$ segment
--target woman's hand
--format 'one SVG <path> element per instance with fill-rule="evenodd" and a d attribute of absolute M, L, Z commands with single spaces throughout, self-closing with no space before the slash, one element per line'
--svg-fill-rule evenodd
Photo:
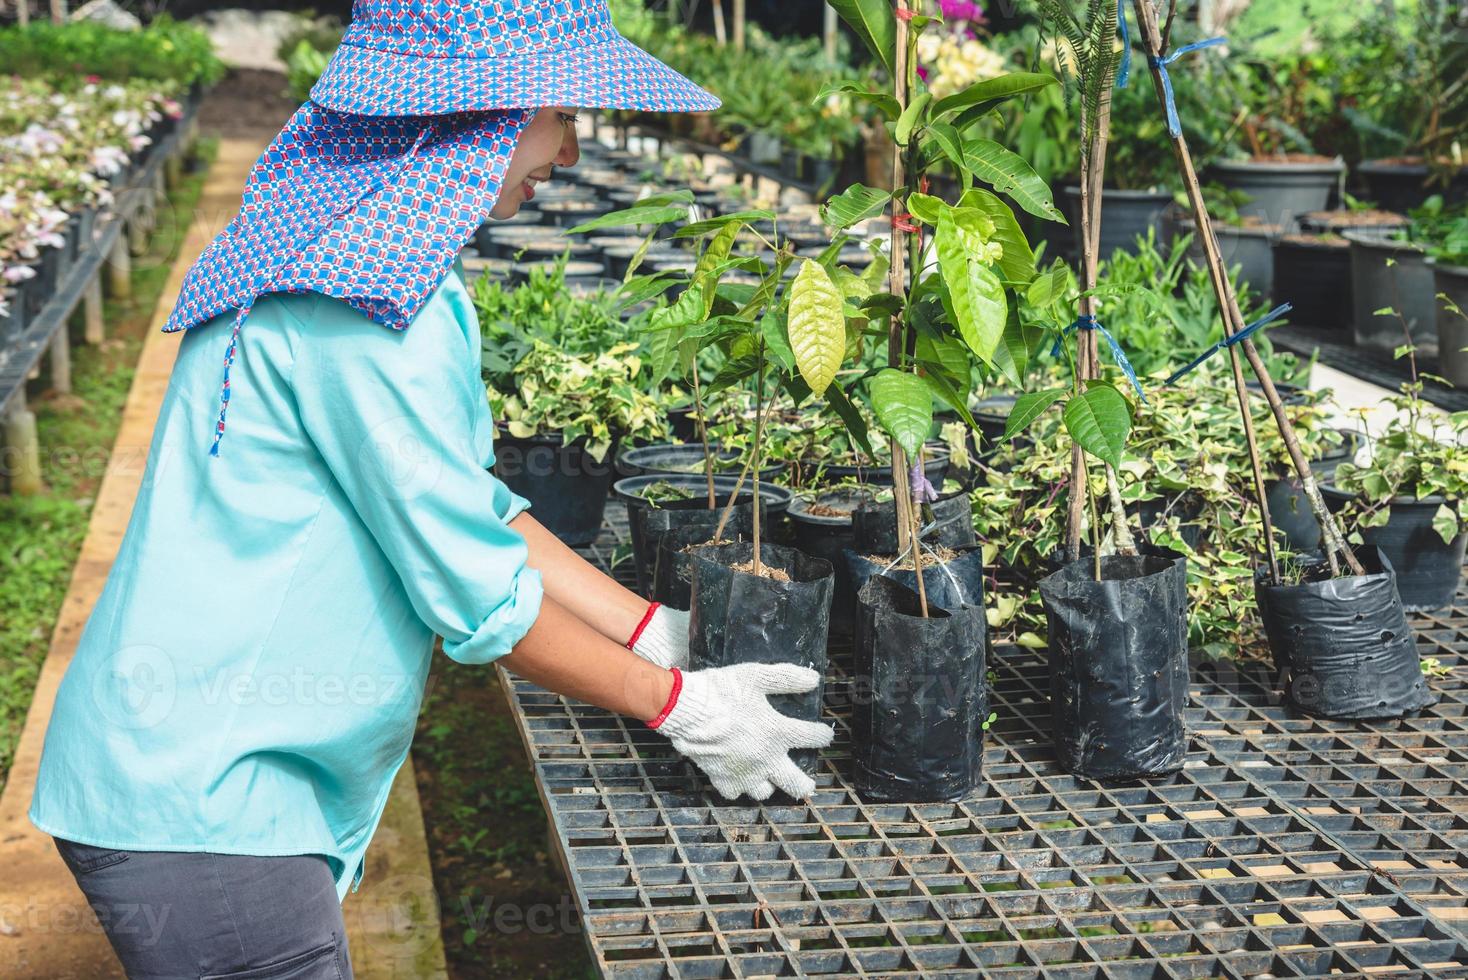
<path fill-rule="evenodd" d="M 673 746 L 709 776 L 716 790 L 728 800 L 746 794 L 759 801 L 768 798 L 777 787 L 795 798 L 809 797 L 815 790 L 814 780 L 800 769 L 788 754 L 792 748 L 818 749 L 830 745 L 835 733 L 830 725 L 796 719 L 776 711 L 766 697 L 771 694 L 797 694 L 813 690 L 822 678 L 816 670 L 793 664 L 758 664 L 746 663 L 689 672 L 673 671 L 676 679 L 665 710 L 647 725 L 669 736 Z"/>

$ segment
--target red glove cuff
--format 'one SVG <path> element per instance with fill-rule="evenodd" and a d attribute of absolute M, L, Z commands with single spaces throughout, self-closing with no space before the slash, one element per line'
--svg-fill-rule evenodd
<path fill-rule="evenodd" d="M 646 722 L 647 727 L 656 729 L 664 722 L 675 706 L 681 690 L 682 682 L 682 674 L 680 668 L 674 667 L 670 669 L 673 675 L 673 684 L 668 699 L 660 712 L 653 720 Z"/>
<path fill-rule="evenodd" d="M 634 648 L 635 644 L 650 621 L 660 604 L 659 602 L 653 601 L 649 605 L 644 615 L 625 645 L 629 650 Z"/>

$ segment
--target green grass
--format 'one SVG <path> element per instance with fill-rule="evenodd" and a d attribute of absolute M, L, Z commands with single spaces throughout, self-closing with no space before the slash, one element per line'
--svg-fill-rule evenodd
<path fill-rule="evenodd" d="M 106 301 L 104 313 L 109 338 L 98 348 L 74 340 L 72 348 L 72 397 L 43 397 L 49 385 L 48 364 L 26 390 L 30 406 L 36 413 L 45 491 L 27 499 L 0 493 L 0 790 L 4 787 L 35 688 L 121 418 L 146 331 L 202 189 L 208 166 L 191 171 L 171 197 L 171 207 L 157 208 L 158 222 L 147 252 L 133 261 L 133 296 L 125 302 Z M 195 151 L 205 165 L 217 150 L 213 140 L 201 140 Z"/>

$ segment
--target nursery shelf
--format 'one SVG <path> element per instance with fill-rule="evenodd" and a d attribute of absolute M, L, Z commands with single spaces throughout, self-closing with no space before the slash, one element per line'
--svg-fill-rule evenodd
<path fill-rule="evenodd" d="M 1318 352 L 1318 359 L 1326 365 L 1395 393 L 1401 384 L 1411 380 L 1409 363 L 1404 359 L 1395 361 L 1389 354 L 1361 348 L 1353 344 L 1349 329 L 1326 329 L 1289 326 L 1271 330 L 1268 335 L 1279 347 L 1307 358 Z M 1468 411 L 1468 390 L 1452 388 L 1426 379 L 1422 398 L 1448 411 Z M 1440 373 L 1436 358 L 1422 356 L 1418 358 L 1418 371 L 1430 374 Z"/>
<path fill-rule="evenodd" d="M 644 980 L 667 977 L 868 976 L 1079 978 L 1286 977 L 1339 975 L 1462 976 L 1468 972 L 1468 691 L 1460 673 L 1468 655 L 1468 593 L 1451 610 L 1414 619 L 1420 652 L 1456 672 L 1433 683 L 1443 700 L 1418 716 L 1374 725 L 1316 721 L 1282 705 L 1267 664 L 1195 664 L 1189 714 L 1190 747 L 1185 769 L 1174 777 L 1104 786 L 1070 777 L 1057 767 L 1050 741 L 1048 669 L 1043 654 L 1003 646 L 996 652 L 984 788 L 961 803 L 904 804 L 863 801 L 848 782 L 850 657 L 835 649 L 826 688 L 826 714 L 838 729 L 809 802 L 730 807 L 659 735 L 634 721 L 548 693 L 499 667 L 579 909 L 593 961 L 603 976 Z M 626 529 L 615 502 L 602 540 L 584 555 L 604 564 Z"/>
<path fill-rule="evenodd" d="M 4 415 L 14 395 L 23 388 L 27 376 L 45 354 L 59 330 L 63 330 L 89 284 L 100 272 L 118 238 L 148 196 L 148 189 L 155 185 L 164 161 L 180 151 L 191 121 L 198 111 L 199 98 L 193 97 L 184 102 L 184 115 L 158 143 L 150 147 L 140 166 L 135 167 L 127 184 L 114 192 L 114 204 L 107 219 L 98 221 L 92 243 L 79 246 L 77 255 L 59 281 L 56 289 L 34 318 L 26 321 L 24 329 L 7 349 L 0 351 L 0 418 Z"/>

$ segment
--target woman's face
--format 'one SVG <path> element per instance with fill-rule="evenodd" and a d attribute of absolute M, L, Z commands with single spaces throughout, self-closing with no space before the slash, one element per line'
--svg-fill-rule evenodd
<path fill-rule="evenodd" d="M 514 216 L 524 202 L 533 198 L 535 185 L 550 178 L 553 166 L 568 167 L 575 165 L 579 158 L 579 147 L 573 118 L 578 110 L 573 107 L 552 106 L 540 108 L 522 132 L 512 156 L 500 194 L 491 211 L 491 218 L 503 220 Z"/>

